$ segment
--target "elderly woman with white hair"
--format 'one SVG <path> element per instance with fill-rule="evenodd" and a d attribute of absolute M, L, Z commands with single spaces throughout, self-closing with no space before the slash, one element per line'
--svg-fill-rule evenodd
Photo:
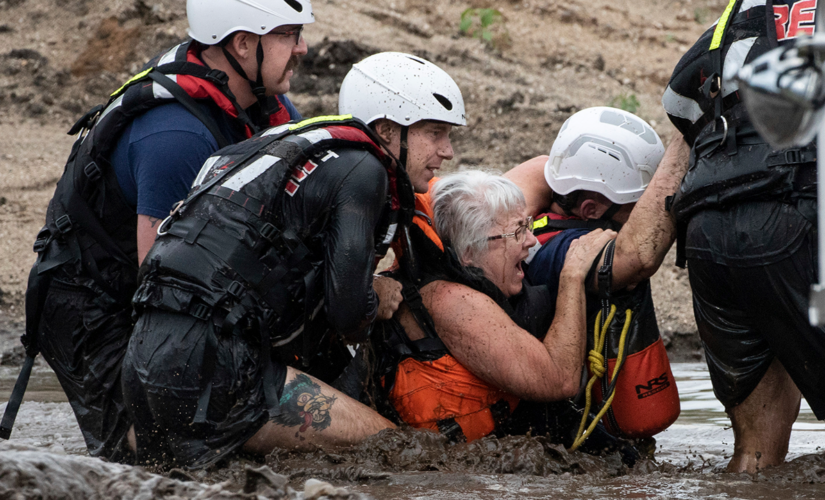
<path fill-rule="evenodd" d="M 416 269 L 405 268 L 392 274 L 404 285 L 405 301 L 393 319 L 377 326 L 372 342 L 378 355 L 377 384 L 384 396 L 376 398 L 385 413 L 414 427 L 439 431 L 456 441 L 470 441 L 503 429 L 521 399 L 540 402 L 558 401 L 575 396 L 579 388 L 586 344 L 584 281 L 597 254 L 616 233 L 597 230 L 570 245 L 557 297 L 550 297 L 546 288 L 526 285 L 522 263 L 535 241 L 523 194 L 515 184 L 505 178 L 478 171 L 467 171 L 446 176 L 433 184 L 430 207 L 425 196 L 418 195 L 418 215 L 410 233 Z"/>

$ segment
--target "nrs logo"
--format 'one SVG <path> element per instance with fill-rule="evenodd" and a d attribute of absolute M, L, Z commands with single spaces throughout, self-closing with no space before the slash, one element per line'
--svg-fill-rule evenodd
<path fill-rule="evenodd" d="M 643 399 L 662 391 L 668 387 L 670 384 L 666 371 L 659 376 L 648 381 L 646 385 L 642 384 L 635 387 L 638 399 Z"/>
<path fill-rule="evenodd" d="M 813 34 L 815 21 L 815 15 L 817 0 L 799 0 L 790 5 L 776 4 L 773 5 L 777 36 L 777 41 L 795 38 L 802 35 L 809 35 Z"/>

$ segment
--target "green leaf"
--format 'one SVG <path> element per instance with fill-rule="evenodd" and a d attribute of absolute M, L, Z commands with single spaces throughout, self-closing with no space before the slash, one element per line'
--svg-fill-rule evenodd
<path fill-rule="evenodd" d="M 494 21 L 495 11 L 492 9 L 483 9 L 480 17 L 481 23 L 482 28 L 485 28 L 491 25 Z"/>
<path fill-rule="evenodd" d="M 459 26 L 459 30 L 464 33 L 468 33 L 469 30 L 472 25 L 472 18 L 468 17 L 464 18 L 462 18 L 462 19 Z"/>
<path fill-rule="evenodd" d="M 488 30 L 484 30 L 481 36 L 484 41 L 489 43 L 492 42 L 493 34 Z"/>

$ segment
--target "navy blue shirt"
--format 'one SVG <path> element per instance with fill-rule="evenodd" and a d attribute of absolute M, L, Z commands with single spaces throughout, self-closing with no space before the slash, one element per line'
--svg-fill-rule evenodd
<path fill-rule="evenodd" d="M 203 123 L 178 103 L 172 102 L 152 109 L 133 120 L 124 131 L 110 157 L 119 184 L 126 201 L 138 214 L 158 218 L 165 218 L 176 202 L 184 198 L 189 191 L 193 181 L 206 159 L 219 149 L 217 142 Z M 221 111 L 212 106 L 204 106 L 214 118 L 224 136 L 233 143 L 246 139 L 243 128 Z M 294 121 L 302 117 L 286 96 L 278 96 Z"/>
<path fill-rule="evenodd" d="M 534 285 L 547 285 L 552 297 L 558 297 L 559 278 L 566 259 L 566 254 L 570 246 L 571 242 L 589 233 L 591 229 L 567 229 L 548 240 L 537 252 L 530 263 L 527 272 L 528 281 Z"/>

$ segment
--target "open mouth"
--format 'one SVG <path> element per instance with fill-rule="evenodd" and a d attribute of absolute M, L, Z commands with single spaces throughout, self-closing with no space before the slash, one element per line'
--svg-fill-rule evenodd
<path fill-rule="evenodd" d="M 516 267 L 517 273 L 520 278 L 524 278 L 524 274 L 522 266 L 523 261 L 521 260 L 520 260 L 515 267 Z"/>

